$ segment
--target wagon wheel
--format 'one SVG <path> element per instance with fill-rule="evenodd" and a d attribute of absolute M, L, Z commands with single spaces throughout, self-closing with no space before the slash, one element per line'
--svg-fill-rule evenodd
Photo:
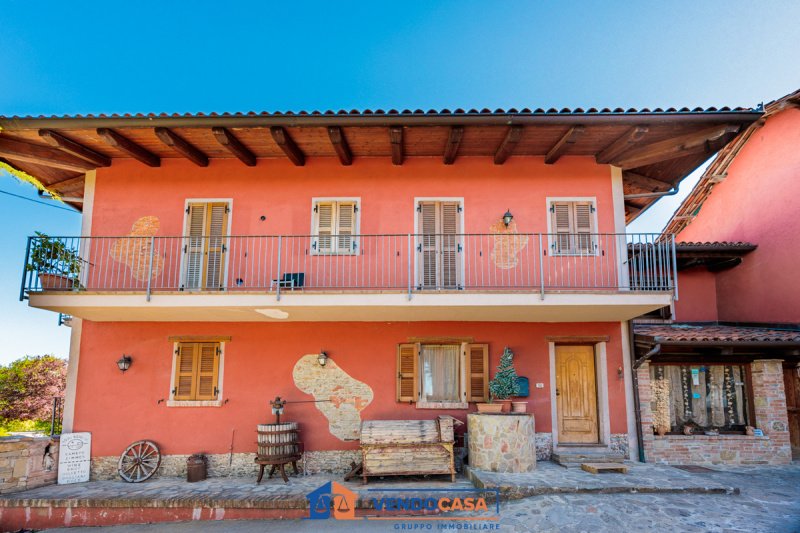
<path fill-rule="evenodd" d="M 125 482 L 136 483 L 141 482 L 150 478 L 160 466 L 161 458 L 160 452 L 156 444 L 151 441 L 145 440 L 135 442 L 127 447 L 120 457 L 118 464 L 118 470 L 119 474 Z"/>

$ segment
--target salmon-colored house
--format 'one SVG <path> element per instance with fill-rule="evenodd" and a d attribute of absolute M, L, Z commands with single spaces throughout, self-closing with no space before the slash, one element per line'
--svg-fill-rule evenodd
<path fill-rule="evenodd" d="M 721 151 L 665 227 L 664 235 L 675 235 L 681 297 L 657 318 L 653 314 L 635 325 L 635 349 L 644 443 L 643 454 L 647 460 L 674 463 L 787 463 L 800 454 L 800 288 L 795 271 L 800 243 L 800 152 L 800 90 L 766 105 L 764 116 L 744 130 Z M 656 401 L 651 402 L 654 381 L 666 380 L 669 390 L 668 423 L 665 436 L 653 436 Z"/>
<path fill-rule="evenodd" d="M 671 236 L 626 234 L 628 222 L 761 116 L 761 109 L 387 111 L 255 114 L 20 117 L 0 119 L 0 158 L 39 179 L 47 189 L 83 212 L 82 235 L 31 238 L 21 294 L 32 306 L 73 316 L 64 431 L 91 431 L 94 477 L 115 476 L 118 456 L 133 440 L 156 441 L 164 455 L 161 472 L 181 472 L 190 453 L 209 454 L 212 474 L 254 471 L 255 425 L 273 421 L 268 400 L 278 396 L 289 401 L 283 418 L 299 422 L 307 471 L 342 470 L 357 456 L 360 422 L 375 419 L 430 419 L 446 413 L 462 420 L 487 398 L 487 386 L 505 346 L 513 351 L 517 374 L 529 379 L 528 408 L 535 416 L 537 456 L 583 450 L 637 457 L 637 433 L 629 320 L 674 304 L 677 295 L 675 246 Z"/>

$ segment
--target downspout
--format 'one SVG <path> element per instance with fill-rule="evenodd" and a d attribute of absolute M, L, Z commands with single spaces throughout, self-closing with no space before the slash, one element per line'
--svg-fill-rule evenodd
<path fill-rule="evenodd" d="M 671 196 L 676 194 L 679 192 L 679 188 L 677 185 L 668 191 L 645 193 L 627 194 L 623 196 L 625 200 L 631 199 L 644 198 L 659 198 L 665 196 Z"/>
<path fill-rule="evenodd" d="M 641 358 L 634 360 L 632 367 L 633 397 L 634 403 L 634 412 L 636 424 L 636 431 L 639 460 L 642 464 L 646 462 L 643 439 L 643 431 L 641 419 L 639 387 L 638 376 L 638 368 L 644 362 L 661 351 L 661 344 L 656 344 L 650 351 Z M 633 322 L 629 321 L 629 332 L 630 354 L 635 354 Z"/>

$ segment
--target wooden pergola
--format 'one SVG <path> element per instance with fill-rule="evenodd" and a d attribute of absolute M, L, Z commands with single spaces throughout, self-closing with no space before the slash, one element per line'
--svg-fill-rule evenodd
<path fill-rule="evenodd" d="M 209 167 L 215 159 L 236 158 L 245 166 L 255 166 L 264 158 L 288 158 L 294 165 L 303 166 L 309 158 L 335 157 L 345 166 L 362 157 L 382 157 L 394 165 L 402 165 L 407 158 L 439 158 L 444 165 L 456 165 L 462 157 L 487 157 L 500 166 L 511 158 L 523 156 L 543 157 L 545 164 L 554 165 L 564 156 L 591 156 L 600 164 L 610 164 L 622 168 L 625 195 L 667 192 L 761 116 L 761 109 L 694 109 L 512 110 L 372 111 L 330 112 L 96 116 L 0 117 L 0 160 L 35 177 L 43 184 L 80 210 L 85 172 L 112 165 L 115 159 L 132 158 L 149 167 L 158 167 L 164 158 L 185 158 L 200 167 Z M 631 221 L 654 202 L 657 196 L 626 199 L 626 218 Z"/>

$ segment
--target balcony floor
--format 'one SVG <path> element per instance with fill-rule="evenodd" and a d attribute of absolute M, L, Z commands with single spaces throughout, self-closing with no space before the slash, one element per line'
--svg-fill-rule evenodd
<path fill-rule="evenodd" d="M 673 296 L 668 292 L 601 291 L 579 292 L 575 291 L 547 292 L 543 299 L 538 291 L 523 292 L 518 291 L 447 291 L 413 292 L 411 299 L 406 291 L 350 292 L 331 292 L 291 291 L 282 293 L 279 301 L 275 293 L 255 292 L 160 292 L 152 294 L 149 302 L 144 293 L 54 292 L 32 293 L 29 305 L 95 321 L 215 321 L 238 322 L 323 321 L 497 321 L 520 322 L 601 322 L 627 320 L 670 304 Z"/>

